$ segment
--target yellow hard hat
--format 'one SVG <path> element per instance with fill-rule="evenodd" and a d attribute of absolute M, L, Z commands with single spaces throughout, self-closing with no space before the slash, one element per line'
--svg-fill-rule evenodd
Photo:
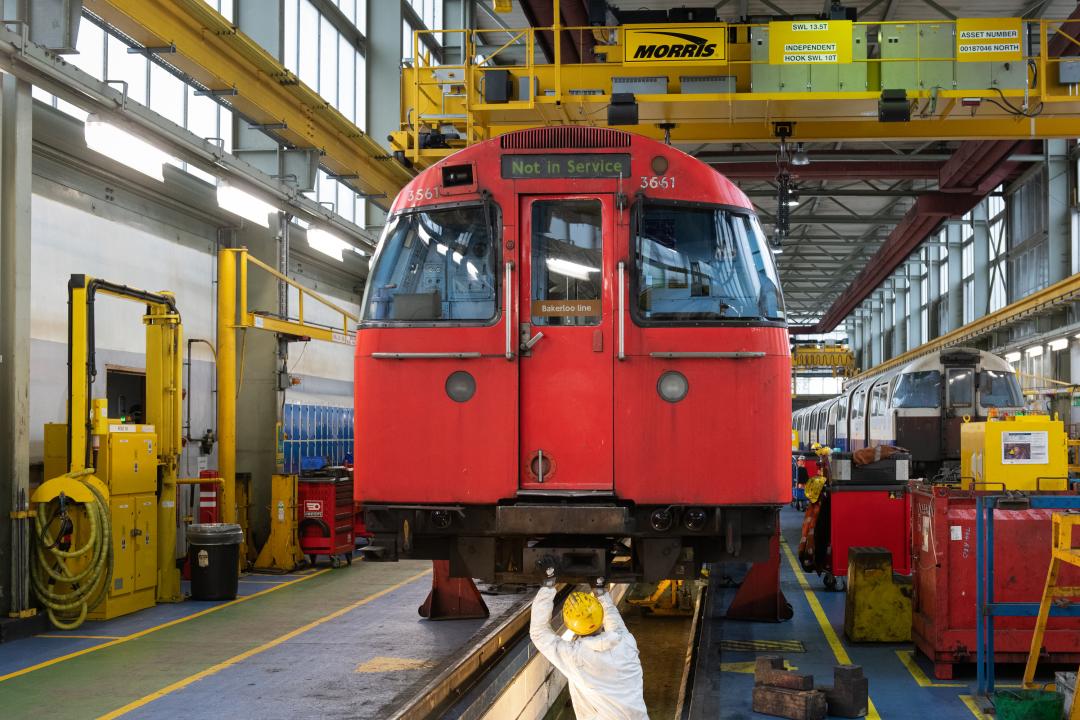
<path fill-rule="evenodd" d="M 582 636 L 590 635 L 597 631 L 602 625 L 604 612 L 600 603 L 592 594 L 581 592 L 572 592 L 563 605 L 563 618 L 565 626 L 575 633 Z"/>

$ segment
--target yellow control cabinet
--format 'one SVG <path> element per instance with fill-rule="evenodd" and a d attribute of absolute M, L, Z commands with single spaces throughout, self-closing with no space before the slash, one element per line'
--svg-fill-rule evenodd
<path fill-rule="evenodd" d="M 143 425 L 126 425 L 113 422 L 109 424 L 107 434 L 101 436 L 101 442 L 98 452 L 97 469 L 100 476 L 106 480 L 113 495 L 121 494 L 155 492 L 157 483 L 157 466 L 156 437 L 153 426 Z"/>
<path fill-rule="evenodd" d="M 1062 422 L 1043 415 L 1010 416 L 1001 420 L 964 423 L 961 427 L 961 484 L 965 489 L 988 490 L 1000 489 L 1025 491 L 1059 491 L 1067 489 L 1068 479 L 1067 436 Z"/>
<path fill-rule="evenodd" d="M 156 602 L 158 522 L 157 481 L 159 461 L 155 428 L 151 425 L 129 425 L 102 417 L 94 426 L 94 437 L 96 473 L 108 489 L 112 539 L 113 573 L 108 593 L 100 604 L 86 615 L 90 619 L 105 620 L 153 606 Z M 67 463 L 67 424 L 52 423 L 45 426 L 45 472 L 47 479 L 63 474 Z M 88 523 L 77 522 L 77 546 L 86 543 Z"/>

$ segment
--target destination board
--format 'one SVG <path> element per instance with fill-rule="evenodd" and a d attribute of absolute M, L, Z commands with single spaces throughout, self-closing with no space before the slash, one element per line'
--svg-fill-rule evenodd
<path fill-rule="evenodd" d="M 541 179 L 562 178 L 579 179 L 628 177 L 631 169 L 630 154 L 568 154 L 566 155 L 504 155 L 501 160 L 501 174 L 504 179 Z"/>

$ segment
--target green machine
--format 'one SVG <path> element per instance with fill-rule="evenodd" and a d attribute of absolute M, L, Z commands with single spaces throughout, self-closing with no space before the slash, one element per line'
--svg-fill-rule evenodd
<path fill-rule="evenodd" d="M 936 88 L 943 90 L 963 89 L 984 90 L 989 88 L 1010 89 L 1022 89 L 1027 86 L 1028 78 L 1027 64 L 1024 60 L 1005 62 L 957 62 L 956 57 L 956 24 L 949 22 L 936 23 L 894 23 L 882 25 L 879 37 L 881 57 L 881 87 L 885 89 L 930 90 Z"/>

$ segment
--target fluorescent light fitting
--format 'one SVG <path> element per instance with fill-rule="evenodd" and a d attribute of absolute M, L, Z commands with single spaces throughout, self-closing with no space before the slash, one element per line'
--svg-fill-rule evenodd
<path fill-rule="evenodd" d="M 337 236 L 323 229 L 312 227 L 307 232 L 307 239 L 308 243 L 311 248 L 340 262 L 343 262 L 343 251 L 347 249 L 352 250 L 353 248 L 351 244 Z"/>
<path fill-rule="evenodd" d="M 773 254 L 776 255 L 783 254 L 784 250 L 782 245 L 771 245 L 770 248 Z"/>
<path fill-rule="evenodd" d="M 1020 361 L 1022 356 L 1020 352 L 1010 352 L 1004 355 L 1007 362 L 1014 363 Z"/>
<path fill-rule="evenodd" d="M 96 115 L 90 114 L 84 124 L 84 137 L 88 148 L 163 183 L 163 165 L 173 159 L 168 154 L 147 142 L 116 126 L 102 120 Z"/>
<path fill-rule="evenodd" d="M 590 274 L 599 272 L 599 269 L 583 265 L 560 258 L 547 258 L 546 265 L 549 271 L 556 274 L 581 280 L 588 280 Z"/>
<path fill-rule="evenodd" d="M 1025 355 L 1032 357 L 1040 357 L 1043 353 L 1043 348 L 1041 345 L 1037 345 L 1028 348 L 1024 350 Z"/>
<path fill-rule="evenodd" d="M 244 191 L 237 187 L 221 182 L 217 188 L 217 201 L 220 208 L 249 220 L 264 227 L 269 228 L 268 214 L 278 212 L 277 208 Z"/>

